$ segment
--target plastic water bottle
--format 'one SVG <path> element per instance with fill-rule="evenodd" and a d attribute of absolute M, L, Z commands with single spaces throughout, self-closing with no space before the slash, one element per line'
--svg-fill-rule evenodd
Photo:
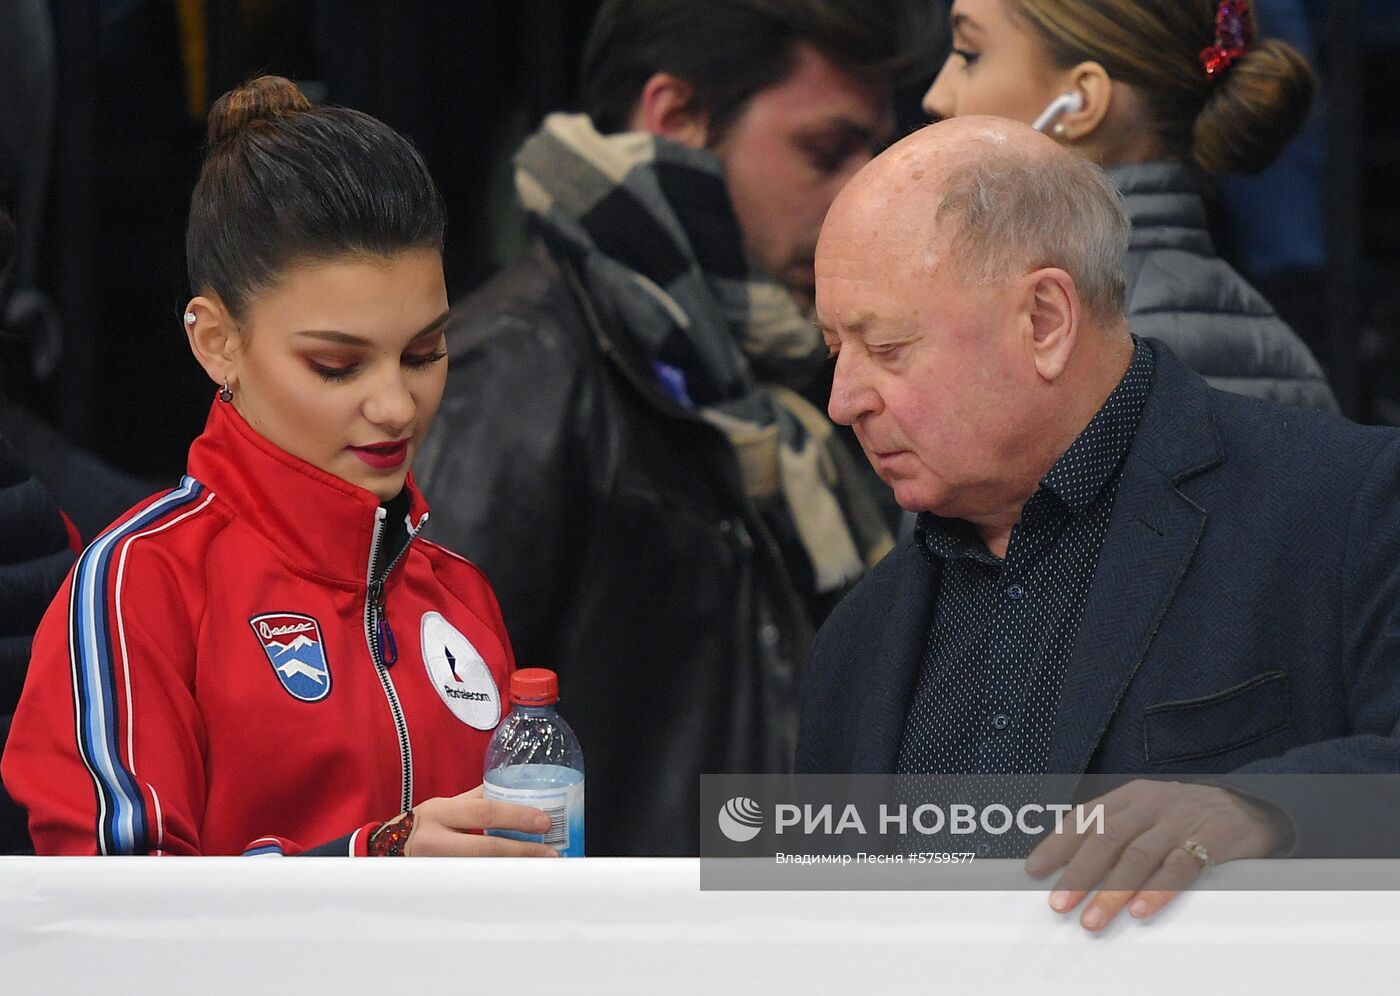
<path fill-rule="evenodd" d="M 564 857 L 584 856 L 584 762 L 576 735 L 556 711 L 558 680 L 555 672 L 540 667 L 515 670 L 510 683 L 511 714 L 498 725 L 487 748 L 484 764 L 484 798 L 537 807 L 550 815 L 551 829 L 543 835 L 496 829 L 486 831 L 491 835 L 550 844 Z"/>

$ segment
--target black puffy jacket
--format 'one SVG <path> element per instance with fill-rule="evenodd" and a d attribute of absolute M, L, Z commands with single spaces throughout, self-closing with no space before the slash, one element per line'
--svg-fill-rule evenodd
<path fill-rule="evenodd" d="M 27 470 L 4 439 L 0 437 L 0 751 L 3 746 L 27 670 L 32 635 L 75 558 L 60 511 L 41 484 Z M 0 788 L 0 854 L 28 850 L 28 838 L 23 814 Z"/>
<path fill-rule="evenodd" d="M 426 535 L 478 563 L 497 592 L 519 665 L 554 668 L 560 675 L 561 713 L 578 732 L 587 765 L 587 849 L 590 854 L 695 854 L 699 773 L 787 771 L 795 744 L 797 670 L 805 659 L 814 627 L 775 539 L 744 493 L 735 452 L 726 436 L 669 398 L 600 295 L 585 290 L 571 264 L 537 240 L 521 258 L 458 307 L 447 335 L 451 366 L 442 407 L 413 469 L 433 508 Z"/>
<path fill-rule="evenodd" d="M 1308 408 L 1336 411 L 1338 406 L 1319 365 L 1301 339 L 1276 314 L 1261 294 L 1224 260 L 1217 256 L 1209 232 L 1198 172 L 1184 163 L 1161 161 L 1109 168 L 1106 173 L 1122 193 L 1133 228 L 1127 262 L 1127 312 L 1133 334 L 1163 340 L 1180 359 L 1219 389 Z"/>

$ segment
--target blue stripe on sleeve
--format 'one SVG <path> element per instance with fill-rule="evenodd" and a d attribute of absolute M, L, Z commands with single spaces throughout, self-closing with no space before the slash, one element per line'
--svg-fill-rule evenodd
<path fill-rule="evenodd" d="M 139 854 L 150 850 L 150 829 L 140 790 L 132 773 L 120 761 L 116 700 L 116 665 L 111 629 L 113 616 L 108 581 L 114 569 L 113 553 L 122 540 L 194 505 L 205 490 L 199 482 L 186 475 L 180 485 L 133 518 L 108 530 L 82 553 L 75 568 L 70 600 L 69 635 L 78 749 L 94 781 L 98 806 L 97 834 L 100 854 Z"/>

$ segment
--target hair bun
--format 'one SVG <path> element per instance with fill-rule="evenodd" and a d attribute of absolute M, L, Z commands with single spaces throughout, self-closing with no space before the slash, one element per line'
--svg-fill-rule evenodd
<path fill-rule="evenodd" d="M 265 75 L 253 79 L 221 96 L 212 107 L 208 116 L 208 137 L 211 148 L 232 138 L 254 121 L 271 119 L 290 113 L 310 110 L 312 105 L 296 85 L 285 77 Z"/>
<path fill-rule="evenodd" d="M 1192 150 L 1197 163 L 1208 173 L 1215 175 L 1249 175 L 1268 166 L 1303 126 L 1312 103 L 1315 85 L 1314 76 L 1304 56 L 1291 46 L 1274 38 L 1254 44 L 1226 73 L 1212 91 L 1194 124 Z"/>

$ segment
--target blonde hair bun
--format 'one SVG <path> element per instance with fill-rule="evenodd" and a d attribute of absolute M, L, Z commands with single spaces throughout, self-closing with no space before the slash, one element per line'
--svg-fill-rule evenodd
<path fill-rule="evenodd" d="M 1315 78 L 1304 56 L 1293 47 L 1274 38 L 1254 43 L 1227 71 L 1211 93 L 1194 122 L 1191 153 L 1201 168 L 1212 175 L 1245 175 L 1259 172 L 1273 161 L 1304 124 L 1313 99 Z"/>

